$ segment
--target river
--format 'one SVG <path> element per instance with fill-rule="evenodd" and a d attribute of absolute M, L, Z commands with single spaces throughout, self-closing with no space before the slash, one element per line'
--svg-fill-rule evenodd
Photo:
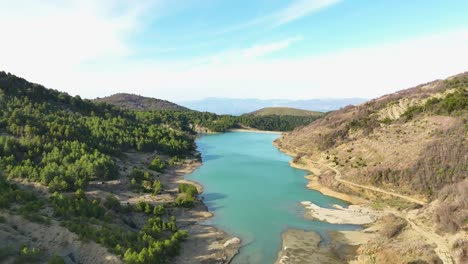
<path fill-rule="evenodd" d="M 241 237 L 243 244 L 239 254 L 232 263 L 238 264 L 266 264 L 275 262 L 281 243 L 281 233 L 287 229 L 292 228 L 317 231 L 326 240 L 326 230 L 347 230 L 356 229 L 356 226 L 334 225 L 318 221 L 311 221 L 303 218 L 304 210 L 299 203 L 303 201 L 311 201 L 320 206 L 330 208 L 332 204 L 347 205 L 345 202 L 306 188 L 307 181 L 304 177 L 307 172 L 289 166 L 290 157 L 278 150 L 272 143 L 280 134 L 240 132 L 227 133 L 201 136 L 197 141 L 198 149 L 202 153 L 203 165 L 186 178 L 200 182 L 204 187 L 203 199 L 205 203 L 215 216 L 208 220 L 205 224 L 216 226 L 235 236 Z"/>

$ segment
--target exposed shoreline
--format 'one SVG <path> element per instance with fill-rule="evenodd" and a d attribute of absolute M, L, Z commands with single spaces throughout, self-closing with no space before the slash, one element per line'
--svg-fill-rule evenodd
<path fill-rule="evenodd" d="M 232 236 L 216 226 L 210 225 L 205 225 L 202 223 L 215 215 L 209 211 L 202 199 L 198 199 L 201 206 L 189 210 L 196 215 L 195 219 L 196 222 L 188 227 L 189 236 L 182 246 L 181 254 L 175 259 L 175 263 L 186 264 L 197 263 L 202 263 L 206 262 L 224 264 L 230 263 L 235 256 L 239 253 L 239 249 L 241 246 L 241 241 L 238 237 Z M 181 169 L 182 173 L 181 174 L 177 173 L 174 179 L 174 183 L 188 183 L 194 185 L 197 189 L 200 195 L 203 193 L 204 189 L 203 185 L 195 181 L 187 179 L 186 176 L 192 173 L 202 165 L 201 160 L 187 164 L 183 164 Z M 205 244 L 209 245 L 210 250 L 208 255 L 202 255 L 200 251 L 200 238 Z M 202 213 L 197 213 L 198 211 Z"/>
<path fill-rule="evenodd" d="M 176 217 L 178 227 L 187 231 L 188 235 L 187 239 L 181 244 L 181 250 L 179 255 L 175 257 L 174 262 L 179 264 L 206 263 L 224 264 L 229 263 L 238 252 L 241 244 L 232 242 L 235 237 L 214 226 L 202 224 L 203 222 L 212 217 L 213 213 L 209 211 L 202 199 L 198 199 L 192 208 L 173 208 L 171 214 Z M 110 189 L 97 189 L 88 194 L 92 195 L 105 197 L 106 193 L 110 191 L 123 203 L 135 204 L 140 201 L 144 201 L 153 204 L 163 204 L 174 201 L 178 194 L 178 189 L 179 183 L 188 183 L 194 185 L 200 194 L 203 192 L 203 185 L 195 181 L 187 179 L 186 176 L 192 173 L 203 164 L 194 156 L 187 159 L 178 165 L 169 167 L 162 173 L 157 176 L 165 187 L 163 194 L 156 196 L 145 194 L 141 195 L 127 190 L 125 182 L 115 183 L 118 184 Z M 127 159 L 123 160 L 120 166 L 126 168 L 140 167 L 145 168 L 150 161 L 153 154 L 133 152 L 127 154 Z M 105 186 L 111 187 L 109 183 Z"/>
<path fill-rule="evenodd" d="M 333 257 L 333 248 L 330 246 L 320 246 L 322 239 L 315 231 L 305 231 L 293 229 L 286 229 L 282 235 L 282 246 L 278 251 L 278 258 L 275 263 L 300 263 L 311 258 L 302 256 L 296 257 L 295 253 L 304 251 L 305 249 L 309 250 L 310 255 L 324 260 L 324 263 L 344 263 Z M 349 224 L 365 226 L 376 222 L 377 214 L 367 212 L 369 209 L 364 206 L 358 205 L 351 206 L 351 209 L 339 208 L 336 210 L 330 209 L 314 211 L 309 208 L 311 205 L 307 200 L 302 205 L 306 208 L 305 219 L 316 219 L 337 224 Z M 329 233 L 333 246 L 338 245 L 345 253 L 347 259 L 352 259 L 358 246 L 376 235 L 363 230 L 356 231 L 330 231 Z M 335 191 L 320 184 L 315 178 L 318 172 L 312 165 L 300 164 L 296 164 L 291 161 L 290 166 L 310 172 L 304 177 L 310 181 L 307 185 L 309 189 L 318 191 L 325 195 L 337 198 L 345 201 L 351 204 L 362 204 L 367 202 L 364 199 Z M 201 194 L 203 187 L 200 183 L 190 180 L 188 180 L 184 177 L 196 170 L 203 163 L 199 162 L 197 166 L 186 172 L 183 179 L 176 182 L 187 182 L 195 185 Z M 281 134 L 281 132 L 256 130 L 250 129 L 232 129 L 227 132 L 265 133 L 266 134 Z M 290 156 L 295 156 L 293 153 L 274 144 L 280 151 Z M 232 255 L 226 262 L 219 263 L 230 263 L 237 253 L 240 247 L 240 242 L 236 249 L 236 254 Z M 305 236 L 305 241 L 311 242 L 304 245 L 301 236 Z M 214 215 L 206 209 L 206 212 L 210 214 L 203 221 Z M 334 216 L 329 216 L 327 210 L 333 211 Z M 219 231 L 224 232 L 212 226 L 214 232 Z M 197 225 L 204 226 L 198 222 Z M 309 243 L 313 245 L 311 249 Z"/>
<path fill-rule="evenodd" d="M 292 161 L 289 163 L 291 167 L 307 171 L 309 173 L 304 177 L 310 181 L 306 184 L 308 189 L 317 191 L 327 196 L 333 197 L 347 202 L 351 204 L 364 204 L 368 202 L 368 201 L 360 197 L 355 196 L 335 191 L 323 185 L 317 180 L 317 174 L 321 173 L 319 169 L 309 164 L 299 163 L 295 163 Z M 275 142 L 272 144 L 282 152 L 294 158 L 296 154 L 280 146 Z"/>
<path fill-rule="evenodd" d="M 460 263 L 455 261 L 455 256 L 462 254 L 453 250 L 454 241 L 464 235 L 440 235 L 431 227 L 427 228 L 427 223 L 431 221 L 430 207 L 435 206 L 410 197 L 406 197 L 383 190 L 344 181 L 351 190 L 360 193 L 364 189 L 391 195 L 408 201 L 416 206 L 400 209 L 388 205 L 377 210 L 371 209 L 370 204 L 376 201 L 372 196 L 367 199 L 358 196 L 338 192 L 322 185 L 319 181 L 319 175 L 328 170 L 333 170 L 337 174 L 336 181 L 340 183 L 339 176 L 340 172 L 322 163 L 309 160 L 305 163 L 290 162 L 290 166 L 309 171 L 310 175 L 306 176 L 309 181 L 307 187 L 323 194 L 344 200 L 354 205 L 350 205 L 350 210 L 344 210 L 340 208 L 333 210 L 317 207 L 307 201 L 303 204 L 309 211 L 305 213 L 306 218 L 310 217 L 322 221 L 334 223 L 352 223 L 359 220 L 366 229 L 354 231 L 329 231 L 331 245 L 318 246 L 312 248 L 295 240 L 294 232 L 298 231 L 290 228 L 284 232 L 283 238 L 287 237 L 288 241 L 283 241 L 283 246 L 278 253 L 277 263 L 305 263 L 296 261 L 281 262 L 285 256 L 288 257 L 288 252 L 308 249 L 310 254 L 323 254 L 327 255 L 331 252 L 340 254 L 340 249 L 349 252 L 338 261 L 330 263 L 349 263 L 358 264 L 367 263 L 370 255 L 379 263 L 407 263 L 423 259 L 427 263 L 434 261 L 446 264 Z M 287 149 L 274 142 L 273 144 L 281 151 L 293 157 L 297 155 L 293 150 Z M 418 209 L 417 205 L 427 209 L 425 210 Z M 295 248 L 287 247 L 292 244 Z M 392 233 L 388 230 L 397 230 Z M 354 212 L 358 213 L 355 218 Z"/>
<path fill-rule="evenodd" d="M 278 256 L 276 264 L 281 264 L 304 263 L 304 260 L 308 260 L 310 255 L 323 260 L 323 263 L 346 263 L 352 259 L 356 254 L 355 252 L 359 245 L 365 243 L 375 236 L 375 234 L 369 234 L 367 229 L 354 231 L 329 231 L 331 241 L 331 245 L 324 246 L 320 246 L 321 238 L 315 231 L 304 231 L 293 229 L 288 229 L 283 232 L 282 239 L 282 246 L 278 252 Z M 290 166 L 295 168 L 304 170 L 309 173 L 304 177 L 310 181 L 306 184 L 308 189 L 317 191 L 325 195 L 345 201 L 351 204 L 349 209 L 345 208 L 329 209 L 321 208 L 308 201 L 304 201 L 301 203 L 306 210 L 304 217 L 311 220 L 314 219 L 336 224 L 352 224 L 364 226 L 372 226 L 368 229 L 374 229 L 373 225 L 381 215 L 366 206 L 368 201 L 362 198 L 343 193 L 338 192 L 320 184 L 317 177 L 322 171 L 310 164 L 298 163 L 291 161 Z M 296 154 L 274 142 L 272 144 L 282 152 L 294 158 Z M 338 247 L 345 252 L 341 259 L 333 258 L 334 247 Z M 308 256 L 299 257 L 291 255 L 291 252 L 299 252 L 308 250 Z M 303 239 L 297 236 L 298 232 L 305 236 L 307 241 L 310 238 L 312 242 L 304 244 Z"/>

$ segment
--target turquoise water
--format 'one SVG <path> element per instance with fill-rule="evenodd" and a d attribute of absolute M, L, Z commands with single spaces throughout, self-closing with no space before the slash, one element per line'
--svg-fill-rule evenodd
<path fill-rule="evenodd" d="M 246 264 L 263 264 L 274 263 L 281 244 L 281 233 L 288 228 L 293 228 L 318 231 L 325 239 L 327 230 L 345 230 L 356 229 L 357 226 L 333 225 L 322 222 L 303 219 L 304 210 L 299 203 L 306 200 L 311 201 L 323 207 L 329 207 L 333 204 L 347 206 L 345 202 L 331 197 L 325 196 L 320 193 L 306 188 L 307 181 L 304 177 L 306 172 L 289 166 L 290 157 L 280 151 L 271 144 L 280 135 L 260 133 L 230 132 L 229 133 L 202 136 L 197 142 L 198 148 L 202 155 L 204 165 L 187 177 L 200 183 L 204 186 L 203 198 L 210 211 L 214 212 L 214 217 L 208 220 L 205 224 L 214 225 L 242 239 L 243 245 L 239 255 L 235 257 L 233 263 Z"/>

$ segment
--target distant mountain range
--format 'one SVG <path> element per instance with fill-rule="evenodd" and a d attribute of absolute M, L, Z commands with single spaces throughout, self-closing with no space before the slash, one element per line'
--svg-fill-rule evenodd
<path fill-rule="evenodd" d="M 324 115 L 324 113 L 316 111 L 305 110 L 301 109 L 286 107 L 266 107 L 268 108 L 263 108 L 247 114 L 247 115 L 260 116 L 268 116 L 272 115 L 283 116 L 295 116 L 314 117 L 319 117 Z"/>
<path fill-rule="evenodd" d="M 106 97 L 93 99 L 97 102 L 102 102 L 110 104 L 127 109 L 132 110 L 139 110 L 143 111 L 154 110 L 190 110 L 184 107 L 168 101 L 154 98 L 140 96 L 140 95 L 131 94 L 123 93 L 119 93 Z"/>
<path fill-rule="evenodd" d="M 340 108 L 349 105 L 356 105 L 367 101 L 367 99 L 359 98 L 328 99 L 291 100 L 273 99 L 269 100 L 253 99 L 214 98 L 205 98 L 207 99 L 179 102 L 177 103 L 194 110 L 213 112 L 219 114 L 224 114 L 239 115 L 252 112 L 262 108 L 271 107 L 288 107 L 314 111 L 326 112 L 339 109 Z"/>

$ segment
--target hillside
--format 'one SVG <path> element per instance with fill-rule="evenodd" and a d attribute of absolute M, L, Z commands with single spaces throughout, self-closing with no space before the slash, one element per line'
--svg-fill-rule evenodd
<path fill-rule="evenodd" d="M 307 110 L 293 108 L 287 107 L 267 107 L 255 111 L 247 114 L 250 115 L 257 116 L 276 115 L 283 116 L 287 115 L 292 116 L 318 116 L 318 117 L 323 115 L 323 113 L 315 111 L 311 111 Z"/>
<path fill-rule="evenodd" d="M 134 110 L 146 111 L 151 110 L 190 110 L 187 108 L 179 105 L 168 101 L 154 98 L 144 97 L 139 95 L 123 93 L 119 93 L 103 98 L 97 98 L 93 101 L 106 103 L 120 107 L 125 109 Z"/>
<path fill-rule="evenodd" d="M 223 132 L 228 129 L 246 126 L 251 128 L 263 130 L 286 131 L 290 131 L 296 127 L 306 125 L 322 116 L 321 113 L 311 111 L 288 108 L 277 108 L 265 109 L 264 114 L 244 115 L 239 117 L 227 115 L 218 115 L 213 113 L 193 111 L 182 106 L 167 101 L 135 95 L 119 93 L 108 97 L 95 99 L 94 102 L 105 103 L 125 109 L 132 110 L 145 111 L 158 110 L 163 111 L 158 115 L 165 116 L 163 119 L 177 117 L 181 123 L 180 126 L 190 127 L 199 132 Z M 276 115 L 268 114 L 268 112 L 272 112 L 283 113 L 280 115 Z"/>
<path fill-rule="evenodd" d="M 275 142 L 280 148 L 296 156 L 294 160 L 297 166 L 309 168 L 316 172 L 311 178 L 311 187 L 328 189 L 368 199 L 373 207 L 398 209 L 400 214 L 417 214 L 408 220 L 411 225 L 424 226 L 432 237 L 442 236 L 439 241 L 446 246 L 440 246 L 436 249 L 453 248 L 451 254 L 454 259 L 466 259 L 466 245 L 457 239 L 466 235 L 468 211 L 468 203 L 466 191 L 468 164 L 468 72 L 443 80 L 438 80 L 377 98 L 359 106 L 350 106 L 331 113 L 307 126 L 298 128 L 282 137 Z M 407 256 L 404 249 L 409 247 L 403 237 L 407 232 L 388 241 L 394 244 L 380 244 L 376 252 L 375 244 L 371 243 L 361 249 L 369 254 L 374 253 L 375 258 L 384 258 L 393 254 L 397 257 Z M 425 205 L 415 213 L 411 210 L 415 203 Z M 445 254 L 438 254 L 443 261 Z M 448 260 L 443 263 L 453 263 Z"/>
<path fill-rule="evenodd" d="M 46 263 L 53 260 L 57 263 L 149 263 L 170 263 L 176 258 L 193 259 L 193 255 L 209 261 L 215 259 L 230 259 L 237 247 L 224 248 L 223 243 L 230 238 L 220 230 L 199 226 L 197 222 L 205 220 L 210 215 L 202 203 L 196 197 L 201 188 L 188 181 L 183 181 L 184 175 L 196 169 L 199 163 L 195 150 L 193 126 L 200 122 L 207 122 L 217 116 L 192 112 L 186 116 L 184 111 L 130 111 L 106 104 L 98 104 L 32 83 L 8 73 L 0 72 L 0 166 L 0 263 Z M 206 237 L 205 244 L 195 243 L 197 235 Z M 180 247 L 184 248 L 184 256 L 179 256 Z"/>

